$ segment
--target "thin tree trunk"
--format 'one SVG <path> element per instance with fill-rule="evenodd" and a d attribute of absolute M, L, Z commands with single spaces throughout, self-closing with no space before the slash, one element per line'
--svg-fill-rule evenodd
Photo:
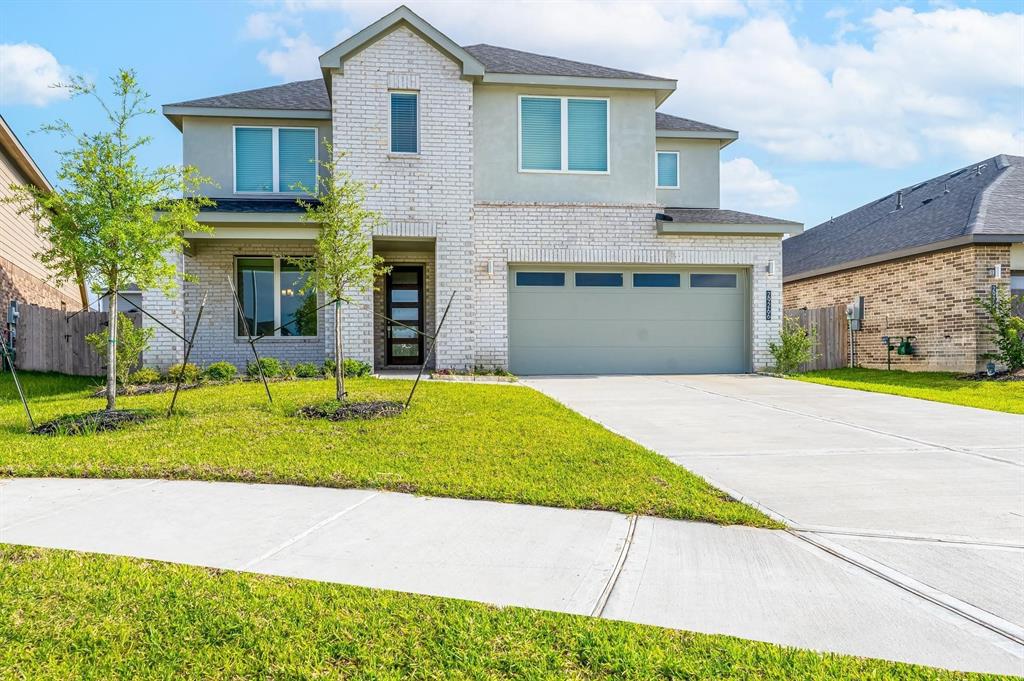
<path fill-rule="evenodd" d="M 336 399 L 340 401 L 344 400 L 346 395 L 344 379 L 344 360 L 342 334 L 341 311 L 341 305 L 340 301 L 335 301 L 335 316 L 334 321 L 335 343 L 336 371 L 335 370 L 336 388 Z"/>
<path fill-rule="evenodd" d="M 116 380 L 117 358 L 118 308 L 117 290 L 113 290 L 109 296 L 108 329 L 107 372 L 106 405 L 106 409 L 110 411 L 116 409 L 116 395 L 117 387 Z"/>

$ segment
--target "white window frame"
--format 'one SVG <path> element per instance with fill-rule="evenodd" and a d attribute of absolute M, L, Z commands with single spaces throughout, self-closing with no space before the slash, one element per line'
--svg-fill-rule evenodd
<path fill-rule="evenodd" d="M 611 171 L 611 154 L 610 133 L 612 125 L 610 97 L 558 96 L 526 94 L 519 94 L 517 100 L 518 173 L 554 174 L 609 175 Z M 557 170 L 537 169 L 523 169 L 522 112 L 522 101 L 524 97 L 534 99 L 555 99 L 561 101 L 560 112 L 561 168 Z M 604 101 L 606 105 L 606 170 L 602 171 L 572 170 L 568 169 L 568 99 L 581 100 Z"/>
<path fill-rule="evenodd" d="M 388 155 L 407 158 L 420 156 L 421 150 L 421 96 L 420 91 L 416 90 L 402 89 L 389 89 L 387 92 L 388 101 L 387 130 L 387 141 Z M 416 96 L 416 151 L 412 152 L 401 152 L 392 150 L 392 94 L 412 94 Z"/>
<path fill-rule="evenodd" d="M 656 150 L 655 159 L 655 167 L 656 189 L 680 189 L 680 154 L 678 151 Z M 676 185 L 663 185 L 659 184 L 659 168 L 658 157 L 662 154 L 671 154 L 675 156 L 676 172 Z"/>
<path fill-rule="evenodd" d="M 275 293 L 273 302 L 274 314 L 274 326 L 276 330 L 274 334 L 262 338 L 270 340 L 300 340 L 321 338 L 321 332 L 319 314 L 317 316 L 317 332 L 315 336 L 284 335 L 280 334 L 281 318 L 281 294 L 280 277 L 281 271 L 280 267 L 282 259 L 288 259 L 277 256 L 269 255 L 235 255 L 233 263 L 233 281 L 237 283 L 238 267 L 238 260 L 243 259 L 271 259 L 273 263 L 274 289 Z M 235 328 L 235 339 L 249 340 L 246 336 L 238 334 L 238 317 L 234 320 Z M 244 302 L 241 298 L 241 291 L 238 291 L 239 299 L 244 311 Z M 251 328 L 249 332 L 256 336 L 255 329 Z M 297 258 L 306 256 L 293 256 Z M 315 292 L 310 295 L 317 296 Z M 237 309 L 234 314 L 239 314 Z"/>
<path fill-rule="evenodd" d="M 314 163 L 316 183 L 318 180 L 320 167 L 319 160 L 319 128 L 306 126 L 277 126 L 255 125 L 232 125 L 232 181 L 234 194 L 261 196 L 271 195 L 294 196 L 306 195 L 300 191 L 278 191 L 279 183 L 279 131 L 283 129 L 288 130 L 308 130 L 314 132 Z M 237 165 L 236 132 L 238 128 L 245 129 L 272 129 L 272 183 L 273 191 L 239 191 L 237 187 Z M 313 186 L 314 193 L 318 187 Z"/>

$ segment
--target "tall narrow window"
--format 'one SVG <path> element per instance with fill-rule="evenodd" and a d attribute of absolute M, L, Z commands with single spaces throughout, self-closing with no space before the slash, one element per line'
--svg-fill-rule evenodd
<path fill-rule="evenodd" d="M 279 336 L 317 336 L 316 298 L 314 292 L 303 290 L 310 274 L 290 259 L 270 257 L 241 257 L 236 259 L 236 283 L 245 323 L 240 316 L 237 321 L 237 335 L 244 336 L 248 325 L 248 331 L 254 335 Z"/>
<path fill-rule="evenodd" d="M 403 153 L 414 154 L 419 152 L 418 137 L 418 94 L 406 92 L 390 92 L 390 151 L 394 153 Z"/>
<path fill-rule="evenodd" d="M 657 189 L 674 189 L 679 188 L 679 156 L 678 152 L 668 152 L 658 151 L 656 155 Z"/>
<path fill-rule="evenodd" d="M 236 192 L 273 192 L 273 128 L 235 128 Z"/>
<path fill-rule="evenodd" d="M 293 193 L 305 191 L 316 193 L 317 163 L 317 132 L 315 128 L 238 126 L 234 128 L 235 178 L 235 191 L 241 193 Z"/>
<path fill-rule="evenodd" d="M 536 96 L 521 96 L 520 101 L 520 171 L 542 172 L 605 173 L 609 170 L 608 139 L 609 135 L 608 100 L 597 98 L 579 98 Z"/>
<path fill-rule="evenodd" d="M 312 193 L 316 192 L 316 184 L 317 169 L 315 164 L 316 152 L 316 133 L 313 129 L 281 128 L 279 132 L 279 184 L 278 191 L 283 192 L 298 191 L 300 186 Z"/>

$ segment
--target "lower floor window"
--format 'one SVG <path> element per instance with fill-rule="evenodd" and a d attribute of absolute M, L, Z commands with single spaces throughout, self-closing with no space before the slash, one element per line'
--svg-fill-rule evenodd
<path fill-rule="evenodd" d="M 244 318 L 239 318 L 237 324 L 237 335 L 246 336 L 246 324 L 253 335 L 277 336 L 317 336 L 316 296 L 313 291 L 304 291 L 310 273 L 297 263 L 286 258 L 268 257 L 241 257 L 236 259 L 236 282 Z"/>

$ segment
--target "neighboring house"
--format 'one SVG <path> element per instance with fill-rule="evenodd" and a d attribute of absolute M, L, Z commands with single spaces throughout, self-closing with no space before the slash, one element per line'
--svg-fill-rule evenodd
<path fill-rule="evenodd" d="M 368 185 L 367 206 L 381 212 L 387 223 L 371 234 L 373 249 L 393 268 L 372 293 L 356 294 L 344 310 L 345 353 L 381 368 L 419 364 L 428 345 L 405 327 L 388 323 L 381 314 L 432 333 L 453 293 L 453 303 L 436 349 L 436 367 L 507 367 L 518 373 L 658 372 L 745 372 L 771 363 L 767 344 L 778 335 L 781 312 L 781 237 L 802 230 L 799 223 L 719 209 L 719 150 L 737 138 L 737 132 L 655 112 L 677 87 L 674 80 L 486 45 L 461 47 L 403 6 L 319 57 L 323 78 L 167 105 L 162 111 L 183 133 L 183 159 L 220 185 L 208 191 L 218 205 L 199 216 L 216 231 L 188 236 L 192 244 L 178 266 L 199 278 L 174 300 L 144 291 L 143 306 L 187 329 L 204 294 L 209 294 L 193 358 L 202 365 L 220 359 L 243 365 L 251 356 L 232 302 L 229 282 L 237 286 L 248 323 L 259 334 L 286 325 L 260 345 L 261 353 L 292 361 L 321 361 L 333 348 L 331 309 L 312 312 L 319 301 L 302 293 L 303 273 L 288 259 L 311 253 L 317 226 L 302 222 L 293 187 L 314 185 L 315 161 L 326 157 L 325 138 L 334 145 L 337 165 Z M 180 358 L 182 345 L 160 331 L 147 362 L 163 366 Z"/>
<path fill-rule="evenodd" d="M 5 328 L 9 303 L 13 300 L 53 308 L 80 309 L 87 300 L 84 288 L 73 281 L 59 287 L 53 282 L 53 274 L 35 255 L 45 249 L 48 243 L 37 232 L 35 226 L 28 216 L 19 214 L 17 205 L 0 202 L 0 328 Z M 11 196 L 10 186 L 31 184 L 45 190 L 52 190 L 51 186 L 4 119 L 0 115 L 0 197 Z"/>
<path fill-rule="evenodd" d="M 784 295 L 786 308 L 815 308 L 850 302 L 857 296 L 865 296 L 864 320 L 857 344 L 858 365 L 884 368 L 887 359 L 881 336 L 914 336 L 912 357 L 894 356 L 897 369 L 973 371 L 986 365 L 981 356 L 992 349 L 983 327 L 984 316 L 975 301 L 994 292 L 1024 294 L 1024 157 L 1000 155 L 897 191 L 784 241 Z"/>

